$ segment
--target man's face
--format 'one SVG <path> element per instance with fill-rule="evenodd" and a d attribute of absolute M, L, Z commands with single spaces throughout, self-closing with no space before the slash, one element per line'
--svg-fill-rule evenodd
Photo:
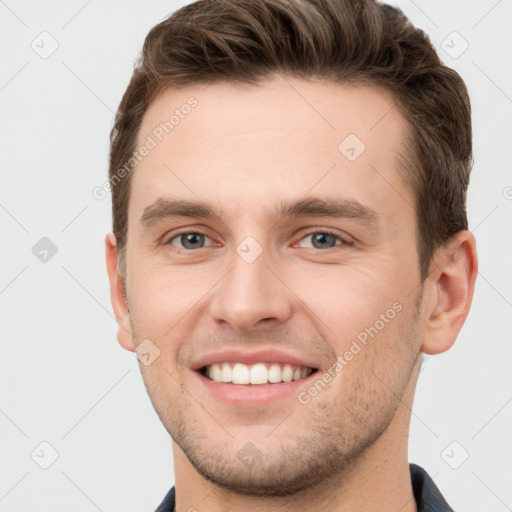
<path fill-rule="evenodd" d="M 422 319 L 413 195 L 402 179 L 398 161 L 407 125 L 389 94 L 375 88 L 276 78 L 252 87 L 221 83 L 166 91 L 147 109 L 139 135 L 139 147 L 151 139 L 158 143 L 136 167 L 132 179 L 126 254 L 126 292 L 134 344 L 146 343 L 159 357 L 140 368 L 151 399 L 166 428 L 192 464 L 204 477 L 220 485 L 248 493 L 275 495 L 300 490 L 355 462 L 361 454 L 377 441 L 391 423 L 408 421 L 399 400 L 410 391 L 421 343 Z M 218 216 L 171 215 L 175 200 L 210 206 Z M 161 127 L 178 108 L 178 120 L 167 135 Z M 289 381 L 263 384 L 242 384 L 247 378 Z M 182 108 L 192 96 L 198 102 L 191 108 Z M 238 384 L 211 381 L 209 373 L 218 381 L 234 378 Z"/>

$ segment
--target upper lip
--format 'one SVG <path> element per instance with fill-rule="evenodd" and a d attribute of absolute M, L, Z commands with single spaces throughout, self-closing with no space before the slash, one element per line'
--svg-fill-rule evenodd
<path fill-rule="evenodd" d="M 317 363 L 299 356 L 271 348 L 252 351 L 236 349 L 228 349 L 203 355 L 193 362 L 191 368 L 194 370 L 199 370 L 205 366 L 209 366 L 215 363 L 231 362 L 235 363 L 237 362 L 245 364 L 253 364 L 262 362 L 267 363 L 276 363 L 289 364 L 293 366 L 297 366 L 318 369 Z"/>

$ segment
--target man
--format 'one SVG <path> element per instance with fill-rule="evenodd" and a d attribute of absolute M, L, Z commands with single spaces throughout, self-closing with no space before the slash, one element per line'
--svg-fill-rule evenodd
<path fill-rule="evenodd" d="M 175 482 L 158 511 L 429 511 L 452 511 L 427 473 L 406 458 L 410 415 L 422 354 L 438 354 L 451 348 L 470 309 L 477 269 L 475 238 L 467 229 L 465 199 L 472 162 L 470 103 L 462 78 L 440 61 L 426 35 L 411 25 L 400 10 L 368 0 L 217 0 L 188 5 L 152 29 L 117 114 L 111 140 L 110 181 L 112 189 L 114 230 L 106 237 L 107 265 L 120 345 L 138 354 L 141 371 L 152 403 L 173 440 Z"/>

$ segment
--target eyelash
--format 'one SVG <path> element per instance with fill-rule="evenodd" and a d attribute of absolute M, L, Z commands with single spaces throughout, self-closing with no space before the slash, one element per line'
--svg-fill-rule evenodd
<path fill-rule="evenodd" d="M 323 229 L 319 230 L 312 231 L 303 235 L 299 240 L 299 241 L 309 236 L 320 233 L 330 235 L 336 238 L 341 241 L 341 244 L 330 247 L 326 249 L 316 249 L 325 252 L 336 248 L 337 247 L 348 246 L 352 246 L 354 243 L 344 238 L 337 233 L 327 229 Z M 184 235 L 191 234 L 203 235 L 204 236 L 211 239 L 208 235 L 202 231 L 198 230 L 192 231 L 185 231 L 177 234 L 164 243 L 164 245 L 172 245 L 172 241 Z M 207 247 L 201 247 L 197 249 L 193 249 L 179 248 L 187 252 L 191 252 L 206 248 Z M 315 249 L 317 248 L 311 247 L 310 249 Z"/>

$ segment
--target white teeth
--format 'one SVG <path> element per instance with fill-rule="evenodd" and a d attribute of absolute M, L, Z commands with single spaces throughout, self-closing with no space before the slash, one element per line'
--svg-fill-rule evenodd
<path fill-rule="evenodd" d="M 230 383 L 244 385 L 252 384 L 253 385 L 296 381 L 304 378 L 310 375 L 314 371 L 310 368 L 293 366 L 289 364 L 282 365 L 275 363 L 271 364 L 259 363 L 250 366 L 240 363 L 226 363 L 215 363 L 207 367 L 205 373 L 207 377 L 216 382 L 223 383 Z"/>
<path fill-rule="evenodd" d="M 222 372 L 220 367 L 216 364 L 214 364 L 211 369 L 211 376 L 212 380 L 214 380 L 218 382 L 221 381 L 221 376 Z"/>
<path fill-rule="evenodd" d="M 221 382 L 227 383 L 232 382 L 232 370 L 230 365 L 226 364 L 225 363 L 222 367 L 221 377 Z"/>
<path fill-rule="evenodd" d="M 250 384 L 266 384 L 268 381 L 268 373 L 267 369 L 265 365 L 261 363 L 251 366 L 250 373 Z"/>
<path fill-rule="evenodd" d="M 286 364 L 283 369 L 282 374 L 282 380 L 285 382 L 291 382 L 293 378 L 293 370 L 291 366 L 292 365 Z"/>
<path fill-rule="evenodd" d="M 246 365 L 237 363 L 233 366 L 232 375 L 232 380 L 233 384 L 249 384 L 250 380 L 250 376 L 249 369 Z"/>
<path fill-rule="evenodd" d="M 277 383 L 281 382 L 281 369 L 279 365 L 277 364 L 272 364 L 269 369 L 268 372 L 268 379 L 270 383 Z"/>

